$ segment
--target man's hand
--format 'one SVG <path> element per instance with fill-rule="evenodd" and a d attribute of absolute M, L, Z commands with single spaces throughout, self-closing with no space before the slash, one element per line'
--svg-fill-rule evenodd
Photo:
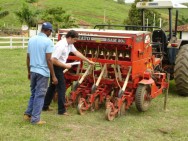
<path fill-rule="evenodd" d="M 92 65 L 93 65 L 95 64 L 96 63 L 91 60 L 89 60 L 88 63 Z"/>
<path fill-rule="evenodd" d="M 69 69 L 73 66 L 71 64 L 67 63 L 66 66 L 67 69 Z"/>
<path fill-rule="evenodd" d="M 53 80 L 52 84 L 57 85 L 58 83 L 58 81 L 55 75 L 53 78 L 52 76 L 52 82 Z"/>
<path fill-rule="evenodd" d="M 28 73 L 28 78 L 30 81 L 30 73 Z"/>

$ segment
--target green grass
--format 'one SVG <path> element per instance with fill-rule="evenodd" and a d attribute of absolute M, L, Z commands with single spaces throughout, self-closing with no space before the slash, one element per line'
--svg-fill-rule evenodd
<path fill-rule="evenodd" d="M 81 20 L 85 21 L 93 26 L 97 24 L 99 24 L 103 23 L 104 19 L 104 9 L 105 11 L 106 19 L 106 23 L 109 19 L 111 22 L 111 24 L 122 24 L 124 20 L 128 17 L 129 10 L 131 6 L 129 5 L 131 4 L 124 4 L 126 5 L 116 3 L 112 0 L 61 0 L 63 1 L 57 0 L 39 0 L 38 5 L 35 4 L 35 8 L 40 9 L 46 9 L 59 6 L 63 7 L 63 9 L 72 14 L 78 21 Z M 6 27 L 11 28 L 16 28 L 21 27 L 21 25 L 18 20 L 14 13 L 14 12 L 18 10 L 22 7 L 22 3 L 26 0 L 1 0 L 0 2 L 0 6 L 4 8 L 1 10 L 7 10 L 11 13 L 8 16 L 0 20 L 0 25 L 4 25 L 5 22 Z M 168 17 L 168 10 L 158 10 L 163 16 L 164 17 Z M 180 15 L 184 15 L 186 18 L 186 10 L 188 9 L 181 9 L 179 13 Z"/>
<path fill-rule="evenodd" d="M 52 103 L 53 111 L 49 112 L 42 112 L 41 117 L 43 120 L 47 121 L 47 125 L 41 126 L 31 125 L 30 123 L 23 121 L 23 114 L 26 109 L 30 95 L 29 80 L 27 80 L 26 59 L 26 49 L 0 49 L 0 96 L 0 141 L 89 141 L 137 141 L 188 141 L 188 113 L 187 109 L 188 105 L 188 98 L 178 96 L 175 91 L 174 81 L 171 81 L 167 106 L 168 111 L 165 112 L 163 109 L 164 95 L 159 96 L 153 100 L 150 108 L 147 112 L 139 113 L 136 109 L 134 103 L 125 116 L 117 117 L 114 121 L 110 122 L 104 119 L 105 108 L 103 106 L 99 111 L 89 112 L 82 116 L 76 114 L 76 109 L 69 107 L 68 111 L 72 116 L 61 116 L 57 115 L 57 103 Z"/>

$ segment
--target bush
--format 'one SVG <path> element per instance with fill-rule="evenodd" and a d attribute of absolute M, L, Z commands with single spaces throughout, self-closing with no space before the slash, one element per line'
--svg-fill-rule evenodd
<path fill-rule="evenodd" d="M 31 3 L 35 3 L 39 1 L 37 0 L 26 0 L 26 2 Z"/>

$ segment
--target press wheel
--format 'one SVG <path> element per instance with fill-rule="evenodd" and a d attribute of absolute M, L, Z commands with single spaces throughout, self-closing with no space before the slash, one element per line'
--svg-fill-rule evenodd
<path fill-rule="evenodd" d="M 115 118 L 115 117 L 116 116 L 111 114 L 112 110 L 111 108 L 107 108 L 105 112 L 105 119 L 111 121 Z"/>
<path fill-rule="evenodd" d="M 119 114 L 119 115 L 123 116 L 121 115 L 125 115 L 126 111 L 125 106 L 126 108 L 126 102 L 123 102 L 120 109 Z"/>
<path fill-rule="evenodd" d="M 74 106 L 72 107 L 76 107 L 79 103 L 81 97 L 81 93 L 77 94 L 76 98 L 72 105 Z"/>
<path fill-rule="evenodd" d="M 94 101 L 93 106 L 94 110 L 98 110 L 100 106 L 100 98 L 98 97 L 96 97 Z"/>
<path fill-rule="evenodd" d="M 78 102 L 77 110 L 78 114 L 83 115 L 85 111 L 84 109 L 83 111 L 84 106 L 84 102 L 80 102 L 79 104 Z"/>
<path fill-rule="evenodd" d="M 79 102 L 81 97 L 81 93 L 79 93 L 76 97 L 75 105 L 76 104 L 77 106 Z"/>

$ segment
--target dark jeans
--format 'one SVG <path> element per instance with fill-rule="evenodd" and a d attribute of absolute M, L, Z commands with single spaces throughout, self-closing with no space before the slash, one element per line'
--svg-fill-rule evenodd
<path fill-rule="evenodd" d="M 26 111 L 25 110 L 25 114 L 30 115 L 31 117 L 31 123 L 35 123 L 39 121 L 40 121 L 40 116 L 42 109 L 43 104 L 44 102 L 44 98 L 47 90 L 48 82 L 48 77 L 45 77 L 40 74 L 32 72 L 31 71 L 30 80 L 31 94 L 30 99 L 28 103 L 28 107 Z"/>
<path fill-rule="evenodd" d="M 58 114 L 62 114 L 66 112 L 65 103 L 65 99 L 66 85 L 63 72 L 63 68 L 59 67 L 54 65 L 54 68 L 55 74 L 58 80 L 58 84 L 56 85 L 52 84 L 52 79 L 50 76 L 50 82 L 45 98 L 43 108 L 43 110 L 47 110 L 48 109 L 51 102 L 53 98 L 55 91 L 56 89 L 58 93 Z"/>

